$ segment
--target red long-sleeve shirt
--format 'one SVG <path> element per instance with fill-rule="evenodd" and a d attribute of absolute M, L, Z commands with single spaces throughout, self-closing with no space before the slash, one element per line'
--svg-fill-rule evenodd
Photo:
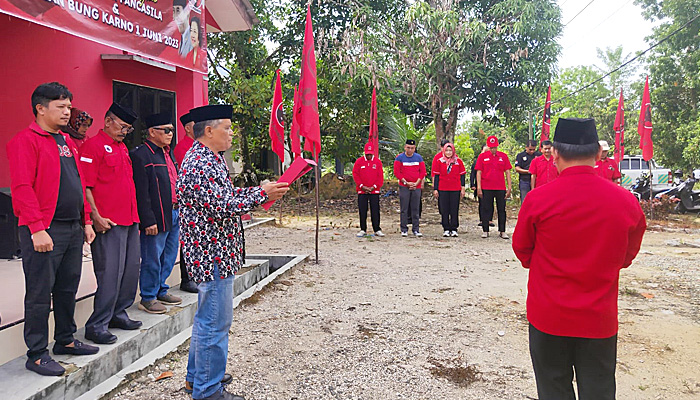
<path fill-rule="evenodd" d="M 362 194 L 367 193 L 361 189 L 362 185 L 373 188 L 370 194 L 379 194 L 384 181 L 383 176 L 383 166 L 380 160 L 375 157 L 368 161 L 365 156 L 362 156 L 357 159 L 353 167 L 352 173 L 356 186 L 356 190 L 358 194 Z"/>
<path fill-rule="evenodd" d="M 537 329 L 550 335 L 590 338 L 607 338 L 616 334 L 618 329 L 617 306 L 619 270 L 629 266 L 639 251 L 646 226 L 645 217 L 637 200 L 631 193 L 612 183 L 599 178 L 591 166 L 578 166 L 565 169 L 556 180 L 529 193 L 521 208 L 513 237 L 512 248 L 524 267 L 530 269 L 528 286 L 527 315 L 529 322 Z"/>

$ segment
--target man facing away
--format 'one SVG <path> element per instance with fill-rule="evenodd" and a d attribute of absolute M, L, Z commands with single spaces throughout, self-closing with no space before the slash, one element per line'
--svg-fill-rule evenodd
<path fill-rule="evenodd" d="M 85 335 L 87 339 L 99 344 L 110 344 L 117 341 L 117 337 L 107 330 L 110 328 L 136 330 L 143 324 L 139 321 L 131 320 L 125 310 L 134 303 L 139 276 L 140 258 L 139 229 L 139 219 L 133 175 L 132 164 L 127 148 L 123 141 L 133 130 L 133 124 L 137 117 L 131 110 L 114 103 L 105 114 L 103 128 L 99 130 L 98 134 L 85 142 L 81 149 L 81 162 L 86 173 L 86 194 L 91 207 L 96 237 L 92 245 L 93 264 L 98 286 L 94 299 L 94 311 L 87 321 Z"/>
<path fill-rule="evenodd" d="M 82 269 L 82 251 L 83 241 L 91 243 L 95 236 L 91 225 L 89 204 L 85 200 L 84 184 L 76 158 L 78 150 L 73 141 L 59 129 L 67 124 L 70 117 L 72 95 L 66 87 L 57 82 L 41 84 L 32 93 L 31 100 L 35 121 L 14 136 L 6 146 L 9 161 L 13 209 L 18 218 L 20 242 L 25 283 L 24 316 L 24 339 L 28 348 L 26 368 L 41 375 L 60 376 L 66 370 L 48 354 L 49 320 L 52 303 L 55 324 L 53 353 L 58 354 L 88 355 L 98 353 L 98 348 L 75 340 L 76 324 L 74 318 L 75 300 Z"/>
<path fill-rule="evenodd" d="M 618 186 L 597 176 L 594 167 L 600 150 L 594 119 L 559 119 L 555 131 L 553 157 L 560 173 L 559 178 L 529 194 L 521 209 L 513 237 L 512 248 L 524 267 L 529 269 L 527 311 L 530 351 L 540 400 L 576 400 L 572 381 L 575 373 L 579 400 L 615 400 L 615 375 L 618 323 L 617 305 L 619 271 L 629 266 L 639 251 L 646 225 L 645 217 L 635 196 Z"/>
<path fill-rule="evenodd" d="M 534 189 L 542 186 L 554 180 L 558 177 L 559 173 L 553 157 L 552 156 L 552 142 L 548 140 L 542 141 L 542 155 L 534 159 L 530 165 L 529 170 L 531 177 L 531 188 Z"/>
<path fill-rule="evenodd" d="M 521 203 L 525 200 L 527 194 L 531 189 L 531 176 L 529 169 L 533 159 L 541 155 L 536 149 L 537 143 L 535 140 L 528 140 L 526 146 L 525 150 L 517 154 L 514 166 L 515 171 L 519 174 L 519 187 Z"/>
<path fill-rule="evenodd" d="M 380 160 L 374 157 L 374 150 L 371 142 L 367 142 L 364 149 L 364 156 L 358 158 L 353 167 L 352 173 L 358 195 L 358 205 L 360 221 L 360 232 L 356 235 L 359 237 L 365 237 L 367 230 L 367 212 L 369 207 L 371 213 L 371 222 L 376 236 L 381 237 L 385 236 L 381 230 L 380 223 L 379 195 L 384 179 L 383 165 Z"/>
<path fill-rule="evenodd" d="M 405 151 L 397 156 L 394 162 L 394 174 L 399 181 L 400 217 L 400 227 L 402 237 L 408 237 L 408 220 L 410 214 L 413 234 L 417 237 L 423 237 L 419 230 L 420 223 L 420 203 L 422 192 L 422 186 L 426 173 L 425 163 L 421 155 L 415 152 L 416 148 L 415 140 L 407 139 L 404 148 Z"/>
<path fill-rule="evenodd" d="M 621 181 L 621 174 L 618 168 L 618 161 L 612 159 L 608 157 L 610 148 L 607 141 L 599 141 L 602 151 L 600 160 L 596 161 L 595 169 L 598 175 L 603 178 L 612 182 L 619 185 Z"/>
<path fill-rule="evenodd" d="M 147 137 L 144 144 L 131 151 L 131 156 L 140 223 L 140 239 L 141 263 L 139 284 L 141 293 L 140 309 L 149 313 L 160 314 L 167 312 L 165 305 L 176 305 L 181 303 L 182 299 L 169 293 L 166 281 L 172 271 L 179 250 L 179 215 L 176 194 L 177 169 L 170 146 L 174 133 L 174 129 L 170 113 L 161 113 L 146 117 Z"/>
<path fill-rule="evenodd" d="M 190 110 L 193 121 L 195 141 L 183 162 L 177 184 L 180 213 L 181 244 L 190 278 L 198 284 L 198 305 L 193 324 L 186 378 L 186 391 L 192 391 L 193 400 L 243 400 L 243 398 L 229 393 L 223 389 L 222 381 L 231 381 L 231 376 L 224 373 L 227 361 L 229 332 L 233 315 L 233 290 L 234 274 L 244 263 L 242 229 L 239 216 L 255 207 L 268 201 L 280 199 L 288 190 L 288 183 L 269 183 L 261 187 L 233 188 L 223 151 L 231 147 L 233 133 L 231 129 L 232 105 L 208 105 Z"/>

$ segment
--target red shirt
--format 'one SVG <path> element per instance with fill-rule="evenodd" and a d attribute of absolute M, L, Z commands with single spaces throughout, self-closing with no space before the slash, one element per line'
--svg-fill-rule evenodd
<path fill-rule="evenodd" d="M 415 153 L 409 158 L 405 153 L 401 153 L 396 158 L 394 162 L 394 174 L 398 180 L 400 186 L 408 186 L 402 183 L 403 178 L 408 182 L 415 182 L 426 177 L 426 168 L 421 154 Z M 417 188 L 422 189 L 422 182 Z"/>
<path fill-rule="evenodd" d="M 605 160 L 601 160 L 597 161 L 595 168 L 598 175 L 603 178 L 611 181 L 621 178 L 621 174 L 618 168 L 616 161 L 610 158 L 606 158 Z"/>
<path fill-rule="evenodd" d="M 437 164 L 440 158 L 443 157 L 443 152 L 441 151 L 434 156 L 431 166 L 431 175 L 433 176 L 435 175 L 436 167 Z"/>
<path fill-rule="evenodd" d="M 176 185 L 177 179 L 177 170 L 170 156 L 170 146 L 166 146 L 161 150 L 163 150 L 169 177 L 170 179 L 172 203 L 175 204 L 177 203 Z"/>
<path fill-rule="evenodd" d="M 191 148 L 194 141 L 193 139 L 186 135 L 184 137 L 176 146 L 173 153 L 178 164 L 181 166 L 184 159 L 186 152 Z"/>
<path fill-rule="evenodd" d="M 550 156 L 548 161 L 543 154 L 532 160 L 529 168 L 529 172 L 536 177 L 535 182 L 535 188 L 540 187 L 556 179 L 560 175 L 554 163 L 553 157 Z"/>
<path fill-rule="evenodd" d="M 457 157 L 457 163 L 452 165 L 449 174 L 447 171 L 448 167 L 447 163 L 439 159 L 437 162 L 432 165 L 432 169 L 433 175 L 439 175 L 439 187 L 435 190 L 446 191 L 459 191 L 462 189 L 461 176 L 466 174 L 466 170 L 462 160 Z"/>
<path fill-rule="evenodd" d="M 592 166 L 577 166 L 565 169 L 555 181 L 529 193 L 521 208 L 513 236 L 512 248 L 524 267 L 530 269 L 528 286 L 527 315 L 529 322 L 537 329 L 550 335 L 590 338 L 607 338 L 616 334 L 618 329 L 617 308 L 619 270 L 629 266 L 639 251 L 646 226 L 645 218 L 638 201 L 631 193 L 612 183 L 598 178 Z"/>
<path fill-rule="evenodd" d="M 12 201 L 14 213 L 18 217 L 18 226 L 27 226 L 32 234 L 38 231 L 47 229 L 53 219 L 58 199 L 61 167 L 60 158 L 55 139 L 35 122 L 32 122 L 29 127 L 17 133 L 6 145 L 6 151 L 9 160 L 11 184 Z M 80 164 L 76 162 L 83 188 L 84 204 L 84 221 L 86 225 L 91 225 L 90 216 L 91 209 L 84 195 L 85 184 L 84 173 Z M 78 149 L 68 135 L 58 132 L 62 134 L 74 158 L 78 153 Z"/>
<path fill-rule="evenodd" d="M 506 188 L 504 172 L 512 169 L 512 166 L 507 155 L 503 152 L 497 151 L 495 155 L 490 151 L 488 151 L 479 155 L 475 167 L 476 171 L 482 171 L 481 180 L 481 190 L 505 190 Z"/>
<path fill-rule="evenodd" d="M 376 157 L 368 161 L 364 155 L 356 160 L 353 168 L 352 173 L 356 186 L 356 190 L 358 194 L 362 194 L 367 193 L 361 189 L 361 185 L 375 188 L 371 192 L 371 194 L 379 194 L 383 183 L 383 166 L 380 160 Z"/>
<path fill-rule="evenodd" d="M 132 165 L 126 145 L 122 142 L 117 142 L 100 129 L 97 135 L 87 140 L 81 148 L 80 160 L 85 172 L 86 187 L 91 188 L 96 207 L 101 217 L 110 219 L 118 225 L 129 226 L 139 221 Z"/>

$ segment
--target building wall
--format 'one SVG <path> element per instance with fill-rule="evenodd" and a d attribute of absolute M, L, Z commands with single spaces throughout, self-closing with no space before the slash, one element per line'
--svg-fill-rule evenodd
<path fill-rule="evenodd" d="M 96 120 L 87 135 L 93 136 L 102 125 L 103 117 L 112 100 L 112 81 L 116 80 L 176 92 L 178 116 L 192 108 L 208 103 L 207 83 L 203 74 L 179 68 L 173 72 L 134 61 L 101 60 L 101 54 L 123 54 L 120 50 L 5 15 L 0 13 L 0 47 L 4 56 L 0 61 L 0 86 L 2 90 L 0 97 L 0 112 L 3 129 L 0 133 L 0 187 L 10 187 L 8 159 L 6 153 L 6 144 L 16 132 L 27 127 L 34 117 L 31 110 L 30 96 L 35 87 L 44 82 L 59 81 L 68 87 L 74 95 L 73 105 L 90 113 Z M 179 138 L 184 134 L 178 122 Z"/>

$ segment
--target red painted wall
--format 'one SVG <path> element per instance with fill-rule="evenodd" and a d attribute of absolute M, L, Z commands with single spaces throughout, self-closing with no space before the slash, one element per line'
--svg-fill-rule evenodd
<path fill-rule="evenodd" d="M 74 96 L 73 105 L 88 112 L 96 119 L 88 133 L 89 137 L 95 134 L 102 124 L 102 118 L 112 101 L 112 84 L 114 80 L 176 92 L 178 116 L 197 106 L 207 104 L 207 83 L 202 74 L 179 68 L 174 72 L 133 61 L 101 60 L 101 54 L 122 54 L 121 50 L 99 44 L 2 14 L 0 14 L 0 47 L 4 56 L 0 61 L 0 110 L 2 129 L 0 133 L 0 187 L 9 187 L 10 183 L 6 144 L 18 131 L 25 128 L 33 119 L 30 97 L 35 87 L 44 82 L 59 81 L 70 89 Z M 178 125 L 178 132 L 183 130 Z"/>

